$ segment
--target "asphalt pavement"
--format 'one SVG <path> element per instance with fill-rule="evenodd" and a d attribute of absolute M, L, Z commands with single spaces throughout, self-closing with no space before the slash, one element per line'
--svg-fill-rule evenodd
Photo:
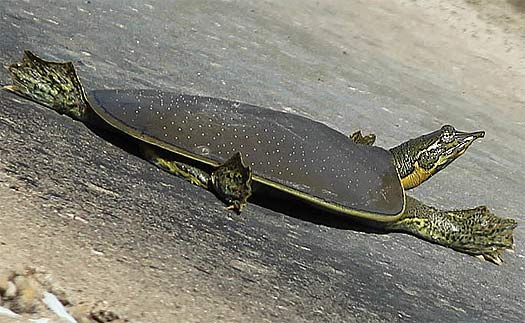
<path fill-rule="evenodd" d="M 0 92 L 0 171 L 14 177 L 46 201 L 55 212 L 85 217 L 91 225 L 77 228 L 88 243 L 113 246 L 112 253 L 142 254 L 142 261 L 157 269 L 156 283 L 170 289 L 172 276 L 184 279 L 219 302 L 227 301 L 236 304 L 255 321 L 428 322 L 524 322 L 525 316 L 524 184 L 525 140 L 524 97 L 519 84 L 498 87 L 497 80 L 509 80 L 503 70 L 492 70 L 501 62 L 481 57 L 475 43 L 464 45 L 463 34 L 454 40 L 445 27 L 428 23 L 405 4 L 376 1 L 370 6 L 364 2 L 266 1 L 59 1 L 33 2 L 5 0 L 0 3 L 0 63 L 4 65 L 18 60 L 27 48 L 47 59 L 74 61 L 86 88 L 156 88 L 231 99 L 307 116 L 348 134 L 359 129 L 378 134 L 378 145 L 389 147 L 449 123 L 464 131 L 485 130 L 488 134 L 450 167 L 412 193 L 433 205 L 452 209 L 486 204 L 496 213 L 520 221 L 515 233 L 516 252 L 503 254 L 504 263 L 498 266 L 404 234 L 385 234 L 328 226 L 307 220 L 309 214 L 284 214 L 256 204 L 249 204 L 240 215 L 228 211 L 214 195 L 173 176 L 168 175 L 96 135 L 80 123 L 5 92 Z M 185 279 L 176 269 L 181 262 L 199 269 Z M 0 72 L 0 84 L 9 84 L 8 72 Z M 437 46 L 448 38 L 451 48 Z M 172 309 L 174 322 L 180 320 L 176 309 Z M 405 21 L 400 21 L 401 13 L 408 13 Z M 478 81 L 483 74 L 487 82 Z"/>

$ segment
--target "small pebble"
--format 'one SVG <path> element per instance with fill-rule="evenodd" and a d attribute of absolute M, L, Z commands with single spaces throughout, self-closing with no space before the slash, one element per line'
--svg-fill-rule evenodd
<path fill-rule="evenodd" d="M 17 290 L 17 289 L 14 283 L 10 281 L 7 282 L 7 287 L 4 293 L 4 298 L 7 299 L 12 299 L 16 296 Z"/>
<path fill-rule="evenodd" d="M 90 311 L 90 307 L 86 304 L 79 304 L 74 306 L 69 309 L 70 314 L 80 323 L 91 323 L 93 322 L 89 316 Z"/>
<path fill-rule="evenodd" d="M 20 313 L 33 313 L 36 311 L 42 297 L 42 292 L 39 290 L 38 285 L 32 278 L 23 276 L 18 276 L 14 278 L 14 283 L 17 288 L 18 292 L 13 304 L 12 308 L 15 312 Z"/>
<path fill-rule="evenodd" d="M 5 291 L 7 290 L 8 286 L 8 282 L 9 280 L 7 275 L 3 274 L 1 274 L 0 277 L 0 296 L 3 296 Z"/>

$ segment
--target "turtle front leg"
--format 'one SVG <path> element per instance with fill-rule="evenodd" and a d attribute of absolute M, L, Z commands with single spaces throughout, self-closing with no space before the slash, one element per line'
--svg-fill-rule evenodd
<path fill-rule="evenodd" d="M 211 185 L 216 194 L 228 204 L 228 209 L 232 209 L 238 212 L 244 207 L 252 193 L 251 184 L 252 172 L 250 167 L 244 165 L 241 155 L 238 151 L 228 160 L 214 171 L 211 175 Z"/>
<path fill-rule="evenodd" d="M 502 262 L 500 255 L 506 249 L 513 249 L 513 229 L 517 226 L 517 222 L 513 219 L 502 218 L 493 214 L 486 206 L 463 210 L 457 210 L 447 211 L 428 206 L 414 198 L 407 196 L 407 202 L 404 214 L 398 221 L 389 225 L 389 229 L 408 232 L 427 240 L 469 254 L 480 257 L 498 264 Z"/>

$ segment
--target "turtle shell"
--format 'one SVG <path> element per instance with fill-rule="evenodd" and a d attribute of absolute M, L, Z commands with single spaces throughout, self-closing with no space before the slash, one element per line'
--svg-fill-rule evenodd
<path fill-rule="evenodd" d="M 240 152 L 245 163 L 252 167 L 253 181 L 295 196 L 315 205 L 333 212 L 380 221 L 392 221 L 398 218 L 404 209 L 404 192 L 390 152 L 379 147 L 356 144 L 343 134 L 323 124 L 301 116 L 223 99 L 186 95 L 155 90 L 96 90 L 88 93 L 88 100 L 97 114 L 114 127 L 134 137 L 196 161 L 214 167 L 220 165 L 236 152 Z"/>

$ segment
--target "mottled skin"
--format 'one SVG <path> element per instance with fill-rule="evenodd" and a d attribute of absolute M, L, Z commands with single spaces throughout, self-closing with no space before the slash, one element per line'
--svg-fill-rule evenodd
<path fill-rule="evenodd" d="M 479 256 L 498 264 L 502 263 L 499 256 L 502 251 L 509 248 L 513 245 L 512 229 L 517 225 L 515 220 L 502 218 L 495 215 L 485 206 L 462 210 L 442 210 L 429 206 L 410 196 L 406 196 L 406 205 L 403 217 L 397 221 L 385 225 L 386 229 L 408 232 L 425 239 L 470 254 Z M 445 167 L 462 154 L 475 139 L 483 136 L 484 132 L 468 133 L 458 132 L 453 127 L 446 125 L 436 132 L 413 139 L 390 149 L 397 164 L 403 186 L 407 190 L 417 186 Z M 374 134 L 363 136 L 359 130 L 350 136 L 353 141 L 359 144 L 373 145 L 376 138 Z M 458 145 L 453 143 L 459 139 L 464 146 L 457 150 Z M 447 159 L 445 152 L 451 157 Z M 483 231 L 483 235 L 476 234 Z M 441 145 L 435 144 L 442 141 Z"/>
<path fill-rule="evenodd" d="M 497 264 L 501 263 L 500 255 L 504 250 L 513 248 L 513 230 L 517 224 L 515 220 L 502 218 L 495 215 L 485 206 L 464 210 L 441 210 L 426 205 L 407 195 L 403 213 L 389 222 L 379 222 L 375 224 L 389 231 L 403 231 L 468 254 L 480 256 Z M 85 123 L 106 131 L 119 131 L 100 117 L 89 104 L 85 92 L 71 63 L 55 63 L 42 60 L 27 51 L 22 62 L 8 66 L 14 84 L 3 88 L 7 90 L 44 105 Z M 483 132 L 466 133 L 458 131 L 447 125 L 438 130 L 411 140 L 391 149 L 391 162 L 397 170 L 403 188 L 407 190 L 417 186 L 444 168 L 463 153 L 474 140 L 483 136 Z M 182 177 L 195 184 L 213 191 L 232 209 L 240 211 L 251 194 L 252 168 L 244 164 L 242 155 L 238 152 L 210 172 L 182 162 L 167 154 L 160 154 L 157 148 L 150 142 L 142 142 L 140 148 L 143 157 L 164 170 Z M 359 131 L 350 136 L 351 140 L 360 145 L 374 145 L 375 135 L 362 136 Z"/>

